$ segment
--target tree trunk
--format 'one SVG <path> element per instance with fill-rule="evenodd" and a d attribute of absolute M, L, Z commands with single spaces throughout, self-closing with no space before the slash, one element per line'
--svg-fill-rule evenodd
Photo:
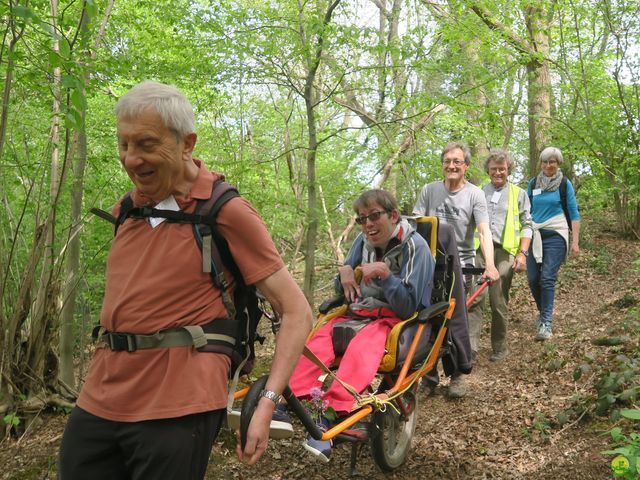
<path fill-rule="evenodd" d="M 470 103 L 474 107 L 469 107 L 466 112 L 468 121 L 475 133 L 469 143 L 473 163 L 480 169 L 489 152 L 488 142 L 486 135 L 486 129 L 483 123 L 482 117 L 487 107 L 487 98 L 483 87 L 479 85 L 475 73 L 478 67 L 481 63 L 478 53 L 480 41 L 480 37 L 476 37 L 471 40 L 463 42 L 462 47 L 467 63 L 465 67 L 465 73 L 463 87 L 464 91 L 470 92 Z M 474 184 L 479 184 L 480 178 L 472 171 L 470 174 L 470 181 Z"/>
<path fill-rule="evenodd" d="M 317 134 L 314 110 L 314 102 L 313 87 L 308 90 L 305 86 L 305 100 L 307 117 L 308 141 L 307 166 L 307 230 L 305 250 L 305 270 L 303 290 L 309 303 L 313 306 L 315 285 L 315 252 L 318 227 L 316 180 L 316 162 Z M 313 78 L 312 80 L 306 83 L 313 83 Z"/>
<path fill-rule="evenodd" d="M 59 379 L 68 387 L 75 388 L 75 381 L 73 356 L 75 340 L 74 330 L 77 293 L 80 282 L 80 257 L 81 243 L 80 234 L 82 218 L 82 208 L 87 149 L 86 126 L 86 107 L 80 112 L 80 124 L 76 135 L 77 153 L 74 169 L 74 178 L 71 190 L 71 227 L 66 256 L 65 294 L 61 318 L 59 347 L 60 361 Z M 93 49 L 83 47 L 79 51 L 93 62 L 102 41 L 113 6 L 113 0 L 110 0 L 94 42 Z M 90 33 L 88 26 L 90 20 L 84 8 L 80 28 L 80 38 L 84 45 L 88 45 Z M 86 69 L 82 74 L 81 91 L 82 103 L 86 106 L 86 91 L 89 85 L 90 75 Z"/>
<path fill-rule="evenodd" d="M 317 196 L 316 189 L 316 153 L 318 145 L 317 136 L 317 124 L 315 116 L 315 108 L 317 103 L 318 93 L 314 85 L 324 50 L 325 28 L 331 20 L 332 15 L 340 0 L 334 0 L 328 7 L 323 19 L 323 28 L 317 35 L 317 39 L 313 48 L 313 53 L 307 63 L 304 90 L 304 98 L 306 110 L 308 138 L 307 169 L 308 196 L 307 225 L 305 268 L 303 290 L 308 301 L 312 306 L 314 301 L 315 279 L 315 254 L 318 226 Z M 311 40 L 306 38 L 303 19 L 303 4 L 299 2 L 301 37 L 303 44 L 308 44 Z"/>
<path fill-rule="evenodd" d="M 551 108 L 551 83 L 549 65 L 550 44 L 549 27 L 547 17 L 548 13 L 540 3 L 532 3 L 525 7 L 524 13 L 528 34 L 528 42 L 520 37 L 509 27 L 495 18 L 491 11 L 486 8 L 482 2 L 478 1 L 471 4 L 471 10 L 475 12 L 488 27 L 498 32 L 511 45 L 527 59 L 528 110 L 529 144 L 529 170 L 530 177 L 536 175 L 539 169 L 539 155 L 543 148 L 547 146 L 550 139 L 549 131 Z"/>
<path fill-rule="evenodd" d="M 532 178 L 539 172 L 539 156 L 542 150 L 549 144 L 550 138 L 549 130 L 551 110 L 551 83 L 548 58 L 550 51 L 549 27 L 546 18 L 547 13 L 539 6 L 532 4 L 525 9 L 525 18 L 530 38 L 530 42 L 533 52 L 527 66 L 528 94 L 529 160 L 529 173 Z"/>
<path fill-rule="evenodd" d="M 5 72 L 5 79 L 2 94 L 2 107 L 0 111 L 0 158 L 3 158 L 4 146 L 6 135 L 9 108 L 14 68 L 14 53 L 17 42 L 21 38 L 24 28 L 18 33 L 15 32 L 15 25 L 14 18 L 11 14 L 8 19 L 7 28 L 6 32 L 11 32 L 12 37 L 7 50 L 7 64 Z M 4 346 L 4 341 L 5 329 L 3 328 L 7 319 L 4 314 L 5 310 L 5 286 L 9 276 L 9 267 L 11 264 L 11 260 L 5 252 L 9 251 L 4 243 L 4 236 L 0 236 L 0 343 L 0 347 Z M 0 199 L 5 197 L 4 192 L 0 191 Z M 2 384 L 2 378 L 0 378 L 0 387 Z"/>

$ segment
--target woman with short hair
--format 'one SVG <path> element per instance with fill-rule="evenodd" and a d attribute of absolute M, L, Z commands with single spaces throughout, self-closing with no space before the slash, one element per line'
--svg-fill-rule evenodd
<path fill-rule="evenodd" d="M 531 200 L 531 213 L 533 220 L 533 237 L 527 260 L 527 273 L 529 286 L 539 311 L 536 340 L 543 341 L 550 339 L 552 335 L 552 318 L 557 274 L 569 251 L 574 255 L 579 255 L 580 216 L 573 186 L 560 169 L 563 159 L 561 151 L 554 147 L 547 147 L 540 154 L 541 171 L 536 177 L 530 180 L 528 187 L 528 193 Z"/>

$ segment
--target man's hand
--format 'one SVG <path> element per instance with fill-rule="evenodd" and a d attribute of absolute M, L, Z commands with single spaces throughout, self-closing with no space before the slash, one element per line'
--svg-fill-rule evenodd
<path fill-rule="evenodd" d="M 338 269 L 340 277 L 340 281 L 344 292 L 345 297 L 348 303 L 356 302 L 356 299 L 360 297 L 361 293 L 360 288 L 355 278 L 355 274 L 353 268 L 349 265 L 344 265 Z"/>
<path fill-rule="evenodd" d="M 526 270 L 526 258 L 524 254 L 520 252 L 515 256 L 514 262 L 512 267 L 516 273 L 522 272 Z"/>
<path fill-rule="evenodd" d="M 499 280 L 500 276 L 498 271 L 497 270 L 494 265 L 487 265 L 484 271 L 482 276 L 491 282 Z"/>
<path fill-rule="evenodd" d="M 267 447 L 269 436 L 269 431 L 273 410 L 273 401 L 261 398 L 257 406 L 248 429 L 244 452 L 241 446 L 240 433 L 236 431 L 237 441 L 237 447 L 236 449 L 238 457 L 242 462 L 252 465 L 258 461 Z"/>
<path fill-rule="evenodd" d="M 360 267 L 362 271 L 364 281 L 367 285 L 372 279 L 384 279 L 388 278 L 391 273 L 390 269 L 385 262 L 374 262 L 361 265 Z"/>

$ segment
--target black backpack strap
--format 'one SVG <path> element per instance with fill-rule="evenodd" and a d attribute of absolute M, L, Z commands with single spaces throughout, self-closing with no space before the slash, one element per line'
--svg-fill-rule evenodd
<path fill-rule="evenodd" d="M 132 196 L 131 197 L 131 191 L 126 193 L 120 204 L 120 211 L 115 224 L 114 232 L 114 236 L 116 235 L 119 227 L 126 219 L 134 208 Z"/>
<path fill-rule="evenodd" d="M 158 218 L 164 218 L 173 223 L 201 223 L 206 221 L 206 218 L 198 214 L 191 214 L 181 211 L 157 209 L 150 207 L 137 207 L 129 209 L 128 216 L 138 219 L 153 217 Z"/>
<path fill-rule="evenodd" d="M 234 318 L 236 314 L 235 304 L 228 292 L 229 285 L 224 274 L 224 265 L 230 270 L 236 282 L 243 284 L 243 279 L 229 249 L 227 241 L 218 230 L 216 220 L 220 209 L 231 199 L 240 196 L 235 187 L 223 181 L 218 181 L 213 184 L 211 197 L 203 201 L 198 201 L 195 212 L 202 222 L 193 223 L 194 235 L 203 253 L 203 271 L 211 274 L 212 280 L 215 286 L 220 289 L 223 301 L 230 317 Z"/>
<path fill-rule="evenodd" d="M 530 202 L 531 207 L 533 203 L 533 190 L 535 189 L 537 180 L 537 176 L 533 178 L 528 182 L 527 191 L 527 192 Z"/>
<path fill-rule="evenodd" d="M 560 198 L 563 211 L 570 231 L 572 230 L 572 225 L 568 207 L 567 198 L 567 184 L 568 180 L 566 176 L 563 176 L 559 188 Z"/>
<path fill-rule="evenodd" d="M 130 216 L 132 211 L 136 210 L 133 206 L 133 201 L 131 197 L 131 190 L 124 195 L 124 196 L 120 204 L 120 211 L 118 217 L 115 217 L 111 214 L 101 209 L 95 207 L 90 209 L 91 212 L 101 218 L 108 221 L 114 225 L 114 237 L 117 233 L 118 227 L 125 221 L 128 216 Z"/>

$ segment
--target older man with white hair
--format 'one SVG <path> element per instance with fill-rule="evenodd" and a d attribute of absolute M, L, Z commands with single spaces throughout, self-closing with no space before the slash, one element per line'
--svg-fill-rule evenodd
<path fill-rule="evenodd" d="M 491 340 L 492 350 L 491 361 L 502 361 L 508 353 L 507 336 L 509 317 L 508 306 L 510 289 L 514 272 L 522 272 L 526 270 L 526 259 L 532 235 L 532 224 L 529 199 L 525 191 L 508 180 L 513 166 L 513 160 L 507 151 L 500 149 L 492 149 L 486 159 L 484 167 L 491 180 L 482 188 L 487 202 L 494 252 L 494 263 L 500 275 L 499 279 L 493 282 L 488 289 L 491 308 Z M 486 296 L 486 289 L 469 308 L 469 327 L 471 346 L 474 356 L 478 352 L 483 320 L 483 308 Z M 484 256 L 480 251 L 476 258 L 476 266 L 484 267 Z"/>

